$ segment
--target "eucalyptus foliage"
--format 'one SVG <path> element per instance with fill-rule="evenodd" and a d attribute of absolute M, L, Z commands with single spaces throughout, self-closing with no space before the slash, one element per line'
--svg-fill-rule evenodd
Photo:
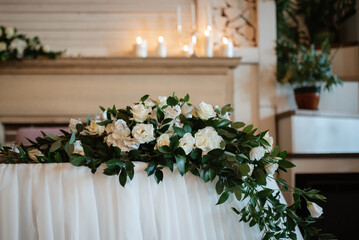
<path fill-rule="evenodd" d="M 42 44 L 38 36 L 31 38 L 27 37 L 25 34 L 19 33 L 17 29 L 3 26 L 0 26 L 0 60 L 3 61 L 13 60 L 30 59 L 35 59 L 41 56 L 47 57 L 53 59 L 59 56 L 63 55 L 64 51 L 51 51 L 47 46 Z"/>
<path fill-rule="evenodd" d="M 85 123 L 79 122 L 75 125 L 75 129 L 68 131 L 62 131 L 63 135 L 58 136 L 43 133 L 43 137 L 39 137 L 28 146 L 21 145 L 15 148 L 5 147 L 0 148 L 0 160 L 4 163 L 51 163 L 70 162 L 75 166 L 88 166 L 93 174 L 101 164 L 107 165 L 103 173 L 107 175 L 118 175 L 119 183 L 124 187 L 134 176 L 134 161 L 148 162 L 148 166 L 145 170 L 149 176 L 153 176 L 156 182 L 160 183 L 164 179 L 163 169 L 167 168 L 173 171 L 175 163 L 181 175 L 192 174 L 202 178 L 204 182 L 216 182 L 215 188 L 219 196 L 218 204 L 224 204 L 232 194 L 239 201 L 244 201 L 248 203 L 242 208 L 231 208 L 238 216 L 239 221 L 247 222 L 250 227 L 257 226 L 263 233 L 262 239 L 296 239 L 295 228 L 300 227 L 306 239 L 334 239 L 332 235 L 326 234 L 321 234 L 319 230 L 310 225 L 317 220 L 308 213 L 306 217 L 300 217 L 296 214 L 296 210 L 301 207 L 301 201 L 324 201 L 325 197 L 319 194 L 317 190 L 309 189 L 301 189 L 289 186 L 280 176 L 275 177 L 266 170 L 268 164 L 278 164 L 277 174 L 295 166 L 289 161 L 285 160 L 286 152 L 280 152 L 278 146 L 272 148 L 271 143 L 268 139 L 268 132 L 259 132 L 251 125 L 247 125 L 242 122 L 232 122 L 228 116 L 233 110 L 230 105 L 214 108 L 210 105 L 206 105 L 209 111 L 215 111 L 214 117 L 206 119 L 198 108 L 189 103 L 189 95 L 179 99 L 174 93 L 161 102 L 150 99 L 148 95 L 141 98 L 140 102 L 135 105 L 143 107 L 150 112 L 141 123 L 135 120 L 134 111 L 135 107 L 127 107 L 123 109 L 101 107 L 103 114 L 101 120 L 94 120 L 89 117 Z M 110 125 L 119 121 L 127 126 L 123 129 L 133 132 L 126 139 L 134 139 L 133 129 L 140 124 L 152 125 L 154 140 L 136 145 L 135 149 L 127 151 L 108 143 Z M 207 127 L 214 130 L 222 140 L 218 146 L 208 151 L 204 151 L 195 145 L 187 154 L 180 143 L 185 135 L 192 137 Z M 269 179 L 277 182 L 283 191 L 292 191 L 295 202 L 289 206 L 280 201 L 281 191 L 265 187 Z M 175 118 L 169 118 L 168 111 L 175 108 L 182 109 Z M 268 150 L 260 156 L 252 157 L 252 151 L 257 148 Z M 168 143 L 159 144 L 159 138 L 166 133 L 170 136 Z M 185 115 L 183 108 L 189 107 L 193 110 Z M 75 143 L 82 144 L 80 148 Z"/>

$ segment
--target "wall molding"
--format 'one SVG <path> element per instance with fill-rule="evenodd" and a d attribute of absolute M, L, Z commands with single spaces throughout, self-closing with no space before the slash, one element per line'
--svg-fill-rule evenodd
<path fill-rule="evenodd" d="M 212 58 L 192 58 L 176 57 L 158 58 L 112 57 L 85 57 L 71 58 L 65 57 L 54 60 L 44 59 L 4 62 L 0 64 L 0 74 L 34 74 L 38 75 L 47 74 L 137 74 L 205 74 L 226 75 L 232 69 L 238 66 L 241 61 L 241 57 L 231 58 L 218 57 Z"/>

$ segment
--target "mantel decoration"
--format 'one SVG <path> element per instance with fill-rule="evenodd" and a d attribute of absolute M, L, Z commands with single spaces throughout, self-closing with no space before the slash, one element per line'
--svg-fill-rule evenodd
<path fill-rule="evenodd" d="M 148 162 L 148 166 L 145 170 L 149 176 L 153 175 L 156 182 L 160 183 L 163 179 L 163 167 L 174 171 L 174 163 L 181 175 L 188 173 L 198 176 L 205 182 L 216 181 L 216 191 L 220 196 L 217 204 L 223 204 L 233 194 L 238 201 L 249 201 L 243 209 L 231 208 L 239 217 L 239 221 L 248 222 L 250 227 L 257 225 L 263 233 L 262 239 L 296 239 L 296 226 L 301 229 L 306 239 L 335 239 L 331 234 L 321 234 L 319 230 L 311 226 L 322 214 L 322 208 L 313 201 L 324 200 L 326 198 L 313 189 L 300 189 L 289 186 L 282 178 L 273 176 L 273 174 L 295 167 L 290 161 L 285 160 L 286 152 L 279 152 L 278 146 L 273 148 L 273 139 L 267 131 L 258 133 L 253 127 L 242 122 L 234 122 L 229 119 L 233 110 L 229 104 L 222 108 L 201 102 L 198 107 L 189 103 L 190 98 L 188 94 L 183 98 L 179 98 L 174 94 L 168 97 L 160 97 L 156 100 L 150 99 L 148 95 L 143 96 L 138 103 L 123 109 L 100 107 L 103 113 L 94 119 L 88 117 L 85 123 L 71 118 L 68 131 L 62 131 L 63 135 L 59 136 L 43 133 L 43 137 L 39 137 L 28 146 L 0 147 L 0 162 L 9 164 L 24 163 L 53 163 L 70 162 L 75 166 L 88 166 L 93 174 L 101 164 L 105 164 L 104 175 L 119 175 L 119 182 L 123 186 L 134 177 L 134 161 Z M 288 206 L 280 201 L 281 191 L 267 188 L 266 184 L 269 179 L 276 181 L 283 191 L 293 191 L 294 203 Z M 306 201 L 308 209 L 307 216 L 302 218 L 295 213 L 302 201 Z"/>
<path fill-rule="evenodd" d="M 55 59 L 55 58 L 64 54 L 64 51 L 51 51 L 47 45 L 43 45 L 38 37 L 30 38 L 23 34 L 18 33 L 17 29 L 15 28 L 0 26 L 0 57 L 1 61 L 15 60 L 28 59 L 35 59 L 41 56 L 47 57 L 51 59 Z"/>

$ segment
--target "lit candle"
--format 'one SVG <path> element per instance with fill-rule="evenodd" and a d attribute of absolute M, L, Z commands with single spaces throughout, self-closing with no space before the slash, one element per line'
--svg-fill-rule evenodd
<path fill-rule="evenodd" d="M 205 30 L 204 35 L 205 33 L 205 56 L 208 57 L 213 57 L 213 43 L 212 39 L 210 35 L 210 31 L 209 30 Z"/>
<path fill-rule="evenodd" d="M 183 52 L 184 56 L 188 56 L 187 57 L 192 55 L 193 54 L 193 50 L 187 45 L 184 45 L 183 48 Z"/>
<path fill-rule="evenodd" d="M 180 32 L 181 32 L 182 28 L 181 21 L 181 7 L 179 6 L 177 6 L 177 31 Z"/>
<path fill-rule="evenodd" d="M 158 37 L 157 55 L 159 57 L 166 57 L 166 45 L 165 45 L 163 36 L 159 36 L 161 37 Z"/>
<path fill-rule="evenodd" d="M 140 37 L 137 37 L 136 40 L 136 44 L 134 46 L 134 55 L 137 57 L 143 57 L 143 58 L 147 57 L 147 42 Z"/>
<path fill-rule="evenodd" d="M 206 13 L 206 22 L 207 26 L 206 29 L 210 31 L 211 31 L 211 25 L 212 27 L 211 18 L 211 11 L 210 6 L 211 5 L 207 4 Z"/>
<path fill-rule="evenodd" d="M 192 26 L 192 30 L 196 30 L 196 9 L 195 4 L 193 1 L 191 4 L 191 14 Z"/>
<path fill-rule="evenodd" d="M 229 58 L 233 57 L 233 44 L 232 40 L 228 39 L 225 37 L 223 37 L 222 40 L 221 50 L 223 58 L 224 57 L 231 57 Z"/>

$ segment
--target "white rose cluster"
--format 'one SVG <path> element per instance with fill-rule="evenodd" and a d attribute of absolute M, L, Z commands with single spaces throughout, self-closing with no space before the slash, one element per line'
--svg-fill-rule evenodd
<path fill-rule="evenodd" d="M 137 104 L 131 107 L 131 112 L 133 115 L 133 120 L 134 120 L 139 123 L 141 123 L 145 121 L 149 118 L 149 114 L 150 114 L 152 110 L 151 107 L 146 107 L 145 105 L 141 104 Z"/>
<path fill-rule="evenodd" d="M 108 145 L 109 146 L 114 145 L 112 146 L 118 147 L 124 152 L 129 152 L 127 151 L 138 149 L 140 144 L 136 139 L 134 139 L 130 136 L 131 132 L 126 123 L 124 120 L 120 119 L 106 126 L 105 130 L 108 135 L 104 139 Z"/>
<path fill-rule="evenodd" d="M 10 44 L 9 49 L 13 51 L 14 50 L 18 51 L 17 52 L 17 56 L 18 58 L 22 58 L 23 56 L 24 51 L 27 46 L 27 45 L 26 41 L 16 38 L 18 39 L 14 39 Z"/>
<path fill-rule="evenodd" d="M 190 154 L 194 148 L 195 143 L 195 139 L 192 135 L 191 133 L 186 133 L 179 141 L 179 147 L 181 147 L 184 151 L 186 155 Z"/>
<path fill-rule="evenodd" d="M 269 136 L 269 135 L 268 131 L 263 138 L 265 140 L 269 143 L 269 146 L 265 146 L 265 152 L 269 153 L 270 151 L 271 153 L 273 146 L 273 141 L 274 143 L 273 138 L 274 137 Z"/>
<path fill-rule="evenodd" d="M 250 158 L 250 160 L 254 161 L 255 160 L 259 161 L 265 154 L 265 149 L 263 147 L 259 146 L 260 147 L 255 147 L 251 149 L 249 154 Z"/>
<path fill-rule="evenodd" d="M 105 129 L 105 127 L 103 126 L 98 125 L 99 120 L 91 120 L 90 125 L 86 127 L 87 133 L 91 135 L 102 135 L 104 133 Z"/>
<path fill-rule="evenodd" d="M 313 218 L 317 218 L 321 216 L 323 214 L 323 210 L 320 206 L 313 202 L 308 201 L 307 204 L 307 209 L 308 209 L 310 213 Z"/>
<path fill-rule="evenodd" d="M 203 120 L 207 120 L 216 116 L 216 112 L 214 110 L 213 106 L 202 101 L 199 105 L 198 109 L 195 113 L 199 118 Z"/>
<path fill-rule="evenodd" d="M 205 154 L 207 153 L 211 150 L 218 148 L 220 148 L 220 144 L 223 139 L 222 137 L 218 135 L 217 131 L 212 127 L 205 127 L 207 128 L 201 129 L 195 134 L 195 146 L 196 148 L 200 148 L 203 152 Z"/>
<path fill-rule="evenodd" d="M 7 48 L 7 46 L 5 42 L 0 42 L 0 52 L 3 51 L 5 51 Z"/>
<path fill-rule="evenodd" d="M 80 123 L 82 123 L 80 119 L 76 120 L 78 119 L 71 119 L 69 123 L 69 129 L 73 132 L 77 133 L 76 125 Z"/>

